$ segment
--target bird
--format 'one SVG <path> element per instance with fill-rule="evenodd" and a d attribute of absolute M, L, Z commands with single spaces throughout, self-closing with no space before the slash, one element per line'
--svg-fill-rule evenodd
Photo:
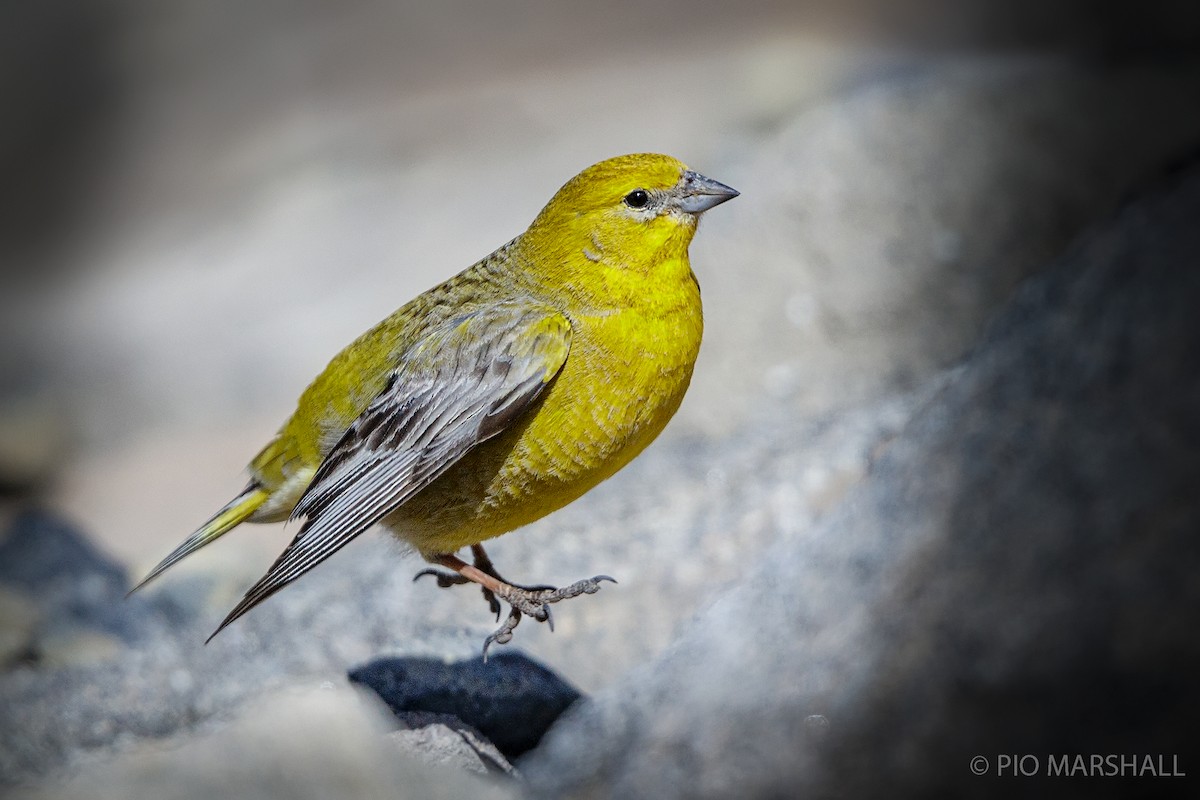
<path fill-rule="evenodd" d="M 613 578 L 602 574 L 561 588 L 510 583 L 499 574 L 482 545 L 567 505 L 621 469 L 655 439 L 675 413 L 689 385 L 701 343 L 703 319 L 699 286 L 687 252 L 702 213 L 740 194 L 668 155 L 645 153 L 613 157 L 587 168 L 563 185 L 524 232 L 449 280 L 422 293 L 344 348 L 303 392 L 292 415 L 249 464 L 249 484 L 148 573 L 131 593 L 241 524 L 301 520 L 298 532 L 264 576 L 250 588 L 208 639 L 378 523 L 432 565 L 415 576 L 434 575 L 440 587 L 477 583 L 498 622 L 504 601 L 510 613 L 483 646 L 508 643 L 523 615 L 553 625 L 549 605 L 596 590 Z M 469 548 L 471 564 L 456 555 Z"/>

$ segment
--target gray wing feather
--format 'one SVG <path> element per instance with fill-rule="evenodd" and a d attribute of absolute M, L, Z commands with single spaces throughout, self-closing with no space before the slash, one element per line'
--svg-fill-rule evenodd
<path fill-rule="evenodd" d="M 530 407 L 564 364 L 570 344 L 570 323 L 553 309 L 528 302 L 510 302 L 455 318 L 418 341 L 402 358 L 389 383 L 329 451 L 291 515 L 306 518 L 299 532 L 263 578 L 250 589 L 213 635 L 284 586 L 297 579 L 430 484 L 475 446 L 501 432 Z"/>

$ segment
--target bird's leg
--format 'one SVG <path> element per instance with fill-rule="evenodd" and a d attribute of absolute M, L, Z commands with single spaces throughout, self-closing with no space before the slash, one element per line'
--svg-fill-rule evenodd
<path fill-rule="evenodd" d="M 439 588 L 448 588 L 452 586 L 472 583 L 471 579 L 457 572 L 446 573 L 432 568 L 427 568 L 417 573 L 414 577 L 414 581 L 423 576 L 430 575 L 436 577 Z M 482 572 L 496 579 L 502 583 L 508 583 L 497 572 L 489 556 L 480 544 L 471 545 L 474 566 Z M 502 609 L 492 590 L 485 585 L 481 585 L 481 590 L 485 599 L 488 603 L 490 609 L 498 621 Z"/>
<path fill-rule="evenodd" d="M 617 582 L 606 574 L 579 581 L 560 589 L 548 586 L 525 587 L 511 584 L 499 577 L 486 553 L 479 544 L 471 547 L 476 562 L 472 565 L 451 554 L 443 554 L 430 559 L 435 563 L 453 572 L 448 574 L 432 569 L 422 571 L 416 577 L 426 574 L 437 575 L 439 586 L 448 586 L 471 582 L 479 583 L 493 610 L 498 611 L 498 599 L 510 604 L 510 614 L 500 628 L 485 641 L 484 653 L 492 642 L 503 644 L 511 640 L 513 631 L 524 614 L 540 622 L 547 622 L 553 631 L 553 624 L 549 605 L 584 594 L 593 594 L 600 589 L 600 581 Z"/>
<path fill-rule="evenodd" d="M 474 566 L 484 573 L 496 579 L 502 583 L 507 583 L 497 572 L 490 558 L 480 543 L 471 546 Z M 498 621 L 501 613 L 501 606 L 493 591 L 486 586 L 481 586 L 481 591 L 491 610 Z M 507 637 L 503 643 L 507 642 L 511 637 L 511 627 L 505 633 Z M 513 629 L 519 620 L 519 615 L 516 620 L 511 621 Z M 487 646 L 491 640 L 485 644 L 485 658 Z"/>
<path fill-rule="evenodd" d="M 496 579 L 501 583 L 519 589 L 530 591 L 554 591 L 556 587 L 547 585 L 525 586 L 508 581 L 499 574 L 489 556 L 481 544 L 471 545 L 474 566 L 482 572 Z M 433 575 L 441 589 L 473 582 L 472 580 L 457 572 L 448 573 L 428 567 L 414 575 L 414 580 L 426 575 Z M 481 585 L 481 591 L 491 611 L 499 622 L 502 608 L 493 591 L 485 585 Z"/>
<path fill-rule="evenodd" d="M 528 586 L 509 581 L 497 572 L 490 558 L 480 543 L 471 546 L 474 566 L 503 583 L 516 588 L 530 591 L 555 590 L 556 587 L 545 585 Z"/>

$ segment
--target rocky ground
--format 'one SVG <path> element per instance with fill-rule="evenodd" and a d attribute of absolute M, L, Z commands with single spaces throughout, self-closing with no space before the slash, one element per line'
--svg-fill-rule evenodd
<path fill-rule="evenodd" d="M 289 121 L 265 112 L 229 127 L 218 158 L 203 160 L 170 135 L 205 116 L 151 84 L 159 119 L 130 114 L 124 212 L 112 210 L 91 271 L 23 314 L 62 323 L 25 356 L 66 366 L 8 405 L 11 484 L 47 487 L 13 505 L 0 546 L 0 786 L 40 797 L 725 796 L 1011 793 L 1015 785 L 969 774 L 970 756 L 1014 752 L 1176 752 L 1194 707 L 1195 545 L 1200 358 L 1195 322 L 1200 173 L 1164 166 L 1200 143 L 1200 68 L 1186 61 L 830 52 L 779 27 L 731 36 L 719 54 L 675 38 L 663 54 L 610 60 L 595 52 L 553 75 L 509 65 L 489 83 L 411 80 L 401 90 L 371 83 L 343 98 L 333 77 L 313 102 L 342 98 L 341 113 Z M 369 535 L 205 645 L 204 638 L 289 537 L 271 528 L 229 537 L 141 594 L 125 599 L 127 585 L 239 485 L 236 471 L 325 356 L 395 304 L 513 235 L 564 178 L 605 154 L 668 149 L 744 193 L 706 219 L 692 252 L 706 300 L 706 345 L 689 400 L 660 443 L 596 492 L 491 549 L 501 571 L 519 581 L 561 583 L 604 572 L 621 582 L 558 608 L 555 632 L 527 621 L 486 666 L 476 658 L 494 624 L 477 592 L 410 580 L 421 564 Z M 463 110 L 509 103 L 521 114 L 495 114 L 489 148 L 465 148 Z M 667 60 L 696 79 L 669 95 L 635 78 Z M 192 74 L 190 98 L 225 98 L 239 72 Z M 482 187 L 510 198 L 462 233 Z M 80 432 L 73 449 L 46 433 L 67 412 Z M 1058 784 L 1062 793 L 1116 791 L 1116 783 Z M 426 136 L 396 144 L 415 118 Z"/>
<path fill-rule="evenodd" d="M 1200 553 L 1194 534 L 1200 515 L 1195 489 L 1200 470 L 1200 337 L 1194 309 L 1200 297 L 1199 150 L 1189 164 L 1023 287 L 971 353 L 876 456 L 865 478 L 804 536 L 775 551 L 674 639 L 671 650 L 629 680 L 570 710 L 521 769 L 536 795 L 547 797 L 1012 796 L 997 759 L 1016 750 L 1045 765 L 1053 754 L 1163 754 L 1137 779 L 1057 782 L 1055 795 L 1089 796 L 1182 795 L 1182 777 L 1195 757 L 1185 737 L 1200 702 L 1194 679 L 1200 651 L 1194 636 L 1200 589 L 1192 574 Z"/>

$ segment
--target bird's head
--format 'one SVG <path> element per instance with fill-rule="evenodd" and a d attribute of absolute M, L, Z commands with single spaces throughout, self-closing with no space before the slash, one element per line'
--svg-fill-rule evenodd
<path fill-rule="evenodd" d="M 674 261 L 687 266 L 687 250 L 702 212 L 739 195 L 736 190 L 691 170 L 675 158 L 657 154 L 634 154 L 611 158 L 588 168 L 565 184 L 540 213 L 525 236 L 541 256 L 563 266 L 564 278 L 571 279 L 570 273 L 613 270 L 646 274 Z"/>

